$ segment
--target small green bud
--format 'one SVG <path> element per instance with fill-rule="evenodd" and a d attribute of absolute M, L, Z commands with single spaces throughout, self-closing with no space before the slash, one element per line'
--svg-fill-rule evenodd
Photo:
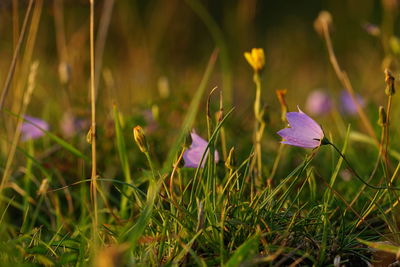
<path fill-rule="evenodd" d="M 379 109 L 379 114 L 378 125 L 382 126 L 381 127 L 385 126 L 387 121 L 386 122 L 387 115 L 385 110 L 383 106 L 380 106 Z"/>
<path fill-rule="evenodd" d="M 394 77 L 388 69 L 385 69 L 384 74 L 385 72 L 385 79 L 386 87 L 385 92 L 387 96 L 390 96 L 395 94 L 395 79 Z"/>
<path fill-rule="evenodd" d="M 133 131 L 134 139 L 140 150 L 144 153 L 148 151 L 148 148 L 146 138 L 142 127 L 141 126 L 137 126 L 133 128 Z"/>

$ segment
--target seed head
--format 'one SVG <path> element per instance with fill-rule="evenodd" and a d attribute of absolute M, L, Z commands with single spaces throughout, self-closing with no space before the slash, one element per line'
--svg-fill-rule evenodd
<path fill-rule="evenodd" d="M 380 125 L 382 127 L 386 125 L 387 119 L 386 121 L 387 116 L 386 112 L 383 106 L 380 106 L 379 109 L 379 114 L 378 125 Z"/>
<path fill-rule="evenodd" d="M 384 72 L 385 74 L 385 79 L 386 87 L 385 92 L 387 96 L 390 96 L 395 94 L 395 79 L 391 72 L 387 69 L 386 68 Z"/>
<path fill-rule="evenodd" d="M 324 36 L 324 31 L 327 30 L 328 30 L 328 32 L 332 25 L 332 18 L 331 14 L 327 11 L 321 11 L 318 16 L 316 20 L 314 22 L 314 27 L 316 31 L 319 35 Z"/>

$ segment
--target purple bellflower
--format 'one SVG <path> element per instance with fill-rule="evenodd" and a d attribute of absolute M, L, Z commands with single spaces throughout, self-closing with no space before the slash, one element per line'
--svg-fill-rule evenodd
<path fill-rule="evenodd" d="M 147 109 L 142 112 L 142 114 L 144 119 L 146 123 L 146 131 L 147 133 L 151 133 L 156 131 L 159 125 L 157 121 L 156 117 L 152 109 Z"/>
<path fill-rule="evenodd" d="M 69 138 L 73 137 L 75 135 L 80 131 L 84 129 L 89 127 L 90 122 L 86 120 L 77 118 L 70 112 L 65 112 L 60 122 L 60 128 L 62 133 L 64 137 Z"/>
<path fill-rule="evenodd" d="M 286 128 L 281 130 L 277 132 L 283 139 L 280 143 L 306 148 L 314 148 L 318 147 L 322 144 L 324 144 L 324 134 L 320 125 L 307 115 L 298 108 L 300 112 L 288 112 L 286 115 L 290 128 Z"/>
<path fill-rule="evenodd" d="M 340 98 L 340 110 L 344 113 L 349 115 L 353 115 L 357 113 L 357 110 L 356 101 L 362 108 L 365 107 L 365 103 L 366 104 L 364 100 L 359 94 L 355 94 L 355 96 L 355 102 L 353 99 L 349 93 L 347 91 L 343 90 L 341 93 Z"/>
<path fill-rule="evenodd" d="M 199 165 L 202 157 L 207 147 L 208 143 L 207 141 L 202 138 L 194 132 L 191 132 L 191 136 L 192 142 L 191 146 L 184 152 L 183 156 L 185 163 L 184 167 L 193 168 L 197 168 Z M 214 156 L 215 162 L 219 162 L 219 155 L 217 151 L 215 150 Z M 208 150 L 207 152 L 201 166 L 203 168 L 205 164 L 206 159 L 208 155 Z"/>
<path fill-rule="evenodd" d="M 312 115 L 316 116 L 325 114 L 330 112 L 333 106 L 332 101 L 329 95 L 326 93 L 320 90 L 315 90 L 308 96 L 306 104 L 306 110 Z"/>
<path fill-rule="evenodd" d="M 26 121 L 22 123 L 21 131 L 22 135 L 20 140 L 25 141 L 32 139 L 33 140 L 39 138 L 44 135 L 44 134 L 43 130 L 48 132 L 49 128 L 49 127 L 48 123 L 38 118 L 33 117 L 25 115 L 24 117 Z"/>

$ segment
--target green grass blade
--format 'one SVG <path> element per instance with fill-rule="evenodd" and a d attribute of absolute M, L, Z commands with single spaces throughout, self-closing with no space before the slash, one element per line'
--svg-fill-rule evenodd
<path fill-rule="evenodd" d="M 191 102 L 186 116 L 184 120 L 180 131 L 177 138 L 171 148 L 167 156 L 162 168 L 162 174 L 170 171 L 172 167 L 173 162 L 178 151 L 186 136 L 191 129 L 195 120 L 199 107 L 200 102 L 203 95 L 212 72 L 218 55 L 217 51 L 214 51 L 210 58 L 201 82 Z"/>
<path fill-rule="evenodd" d="M 258 235 L 257 235 L 253 237 L 244 242 L 234 253 L 232 256 L 225 265 L 225 267 L 234 267 L 238 266 L 246 260 L 257 253 L 258 249 L 258 245 L 260 236 Z"/>
<path fill-rule="evenodd" d="M 151 218 L 156 198 L 161 185 L 161 183 L 158 183 L 150 179 L 150 182 L 147 194 L 147 201 L 144 208 L 141 213 L 135 224 L 127 229 L 121 236 L 120 241 L 123 242 L 128 241 L 131 245 L 131 250 L 134 251 L 138 244 L 139 237 L 141 237 Z"/>

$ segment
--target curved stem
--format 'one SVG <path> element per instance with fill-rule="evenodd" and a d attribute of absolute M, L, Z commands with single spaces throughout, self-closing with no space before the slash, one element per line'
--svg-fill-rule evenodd
<path fill-rule="evenodd" d="M 387 189 L 396 190 L 400 190 L 400 188 L 398 187 L 380 187 L 372 185 L 371 185 L 362 178 L 360 176 L 352 167 L 348 160 L 347 159 L 335 145 L 325 138 L 322 142 L 323 145 L 328 144 L 332 146 L 336 151 L 343 159 L 346 163 L 352 173 L 365 185 L 373 189 L 380 190 Z"/>
<path fill-rule="evenodd" d="M 384 141 L 385 135 L 385 127 L 382 127 L 382 130 L 380 140 L 379 150 L 377 158 L 373 169 L 367 181 L 369 183 L 375 175 L 376 171 L 377 172 L 381 159 L 383 152 Z M 359 198 L 364 191 L 366 186 L 364 185 L 358 192 L 349 205 L 351 206 L 349 207 L 353 206 L 354 202 L 355 204 Z"/>

